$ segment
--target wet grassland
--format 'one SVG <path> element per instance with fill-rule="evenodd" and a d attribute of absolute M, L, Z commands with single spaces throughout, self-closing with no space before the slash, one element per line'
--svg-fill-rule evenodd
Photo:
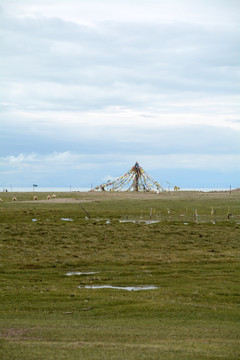
<path fill-rule="evenodd" d="M 0 359 L 99 359 L 148 359 L 240 359 L 240 268 L 239 264 L 240 246 L 240 193 L 181 193 L 159 194 L 113 193 L 57 193 L 56 199 L 46 200 L 48 194 L 37 193 L 38 200 L 34 202 L 32 193 L 14 194 L 16 201 L 12 201 L 13 193 L 1 194 L 0 213 L 0 279 L 1 283 L 0 296 Z"/>

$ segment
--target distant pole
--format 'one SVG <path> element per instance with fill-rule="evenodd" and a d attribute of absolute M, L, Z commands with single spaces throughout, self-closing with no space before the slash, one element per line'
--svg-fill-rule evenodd
<path fill-rule="evenodd" d="M 70 193 L 71 191 L 71 184 L 70 186 Z"/>
<path fill-rule="evenodd" d="M 230 195 L 231 193 L 231 184 L 230 186 Z"/>
<path fill-rule="evenodd" d="M 135 191 L 139 191 L 139 182 L 141 174 L 140 172 L 139 165 L 136 161 L 134 168 L 135 175 L 134 188 Z"/>

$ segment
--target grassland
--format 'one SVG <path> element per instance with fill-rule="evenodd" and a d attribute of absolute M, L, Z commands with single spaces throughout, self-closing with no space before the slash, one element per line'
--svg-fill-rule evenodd
<path fill-rule="evenodd" d="M 2 193 L 0 207 L 0 279 L 1 283 L 0 296 L 0 358 L 4 360 L 73 359 L 95 360 L 106 359 L 118 360 L 153 359 L 240 359 L 240 268 L 239 264 L 240 246 L 240 193 L 185 193 L 157 194 L 115 193 L 58 193 L 56 199 L 46 201 L 47 193 L 35 193 L 39 201 L 32 201 L 33 193 Z M 158 288 L 153 290 L 129 291 L 122 289 L 91 289 L 84 286 L 110 285 L 116 287 L 152 285 Z M 66 276 L 70 272 L 79 272 L 82 274 Z M 89 219 L 81 206 L 88 212 Z M 15 195 L 18 201 L 11 201 Z M 147 223 L 150 219 L 157 222 Z"/>

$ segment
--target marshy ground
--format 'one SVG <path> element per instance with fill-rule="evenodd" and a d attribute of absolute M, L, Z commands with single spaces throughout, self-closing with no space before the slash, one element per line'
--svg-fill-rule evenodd
<path fill-rule="evenodd" d="M 2 193 L 0 207 L 0 251 L 1 261 L 0 318 L 0 355 L 2 359 L 83 359 L 90 360 L 111 359 L 116 360 L 129 359 L 240 359 L 240 268 L 239 264 L 240 250 L 240 191 L 214 193 L 180 192 L 156 194 L 146 193 L 57 193 L 55 199 L 47 200 L 47 193 Z M 33 201 L 33 195 L 37 196 L 38 200 Z"/>

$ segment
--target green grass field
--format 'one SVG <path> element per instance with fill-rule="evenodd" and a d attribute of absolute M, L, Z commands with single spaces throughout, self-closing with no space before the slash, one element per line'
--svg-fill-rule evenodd
<path fill-rule="evenodd" d="M 184 359 L 240 359 L 240 192 L 206 193 L 182 192 L 157 194 L 125 193 L 69 193 L 56 193 L 56 199 L 46 201 L 47 193 L 2 193 L 0 207 L 0 277 L 1 284 L 0 295 L 0 358 L 4 360 L 73 359 L 95 360 Z M 136 287 L 155 286 L 152 290 L 128 291 L 125 287 Z M 113 288 L 93 288 L 106 285 Z M 38 200 L 33 202 L 33 195 L 37 195 Z M 81 206 L 88 212 L 89 219 Z M 11 201 L 14 195 L 18 201 Z M 65 275 L 74 272 L 79 274 Z"/>

